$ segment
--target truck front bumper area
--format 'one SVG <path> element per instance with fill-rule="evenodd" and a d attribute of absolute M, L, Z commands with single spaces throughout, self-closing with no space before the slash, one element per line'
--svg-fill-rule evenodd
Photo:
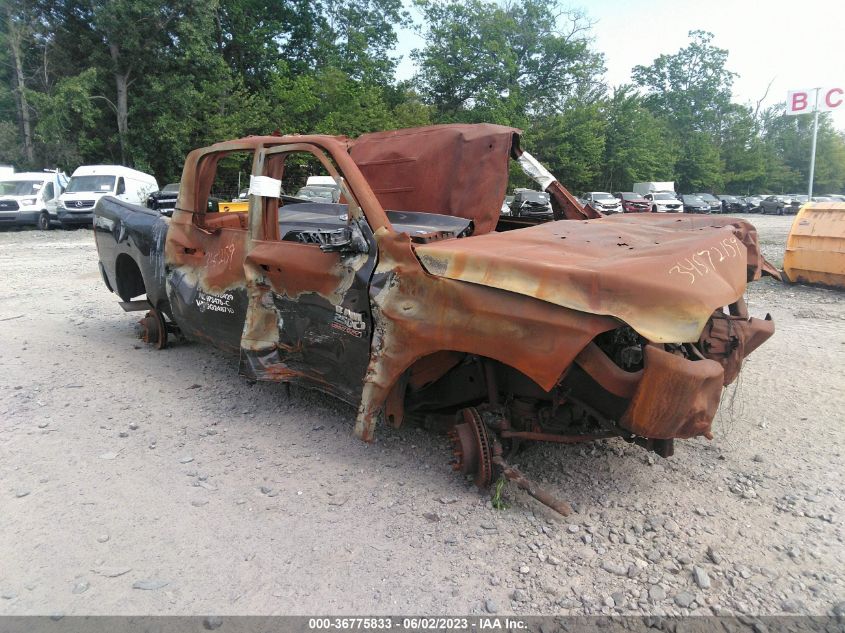
<path fill-rule="evenodd" d="M 774 333 L 774 324 L 769 315 L 763 320 L 717 312 L 712 317 L 697 344 L 689 346 L 699 358 L 689 358 L 681 353 L 679 347 L 648 344 L 643 347 L 643 369 L 637 372 L 627 372 L 618 367 L 594 343 L 584 349 L 575 360 L 606 392 L 629 400 L 627 408 L 617 421 L 623 432 L 636 437 L 661 440 L 690 438 L 700 436 L 711 438 L 711 425 L 719 404 L 723 388 L 735 380 L 746 357 Z"/>
<path fill-rule="evenodd" d="M 40 212 L 37 210 L 20 210 L 16 211 L 8 211 L 0 212 L 0 226 L 10 226 L 33 225 L 37 225 L 38 217 Z"/>
<path fill-rule="evenodd" d="M 657 439 L 689 438 L 699 436 L 712 437 L 711 425 L 720 401 L 723 388 L 735 380 L 745 357 L 753 351 L 774 333 L 774 323 L 769 315 L 764 320 L 714 315 L 699 344 L 706 358 L 691 360 L 652 345 L 645 346 L 642 378 L 620 423 L 623 428 L 641 437 Z"/>
<path fill-rule="evenodd" d="M 58 217 L 59 221 L 62 226 L 93 226 L 93 209 L 82 211 L 70 211 L 61 207 L 58 211 Z"/>
<path fill-rule="evenodd" d="M 723 387 L 724 370 L 718 362 L 707 359 L 693 361 L 648 344 L 644 350 L 644 367 L 641 378 L 628 408 L 619 422 L 621 427 L 637 436 L 653 439 L 689 438 L 702 435 L 711 437 L 711 424 L 719 404 Z"/>

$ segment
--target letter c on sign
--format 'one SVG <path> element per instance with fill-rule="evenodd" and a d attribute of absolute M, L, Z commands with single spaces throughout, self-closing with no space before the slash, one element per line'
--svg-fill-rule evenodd
<path fill-rule="evenodd" d="M 799 112 L 804 110 L 807 108 L 808 98 L 807 93 L 803 92 L 796 92 L 792 94 L 791 112 Z"/>
<path fill-rule="evenodd" d="M 831 88 L 825 95 L 825 103 L 827 107 L 832 109 L 838 107 L 843 104 L 843 100 L 842 96 L 845 92 L 842 88 Z M 835 98 L 834 95 L 839 95 L 838 99 Z"/>

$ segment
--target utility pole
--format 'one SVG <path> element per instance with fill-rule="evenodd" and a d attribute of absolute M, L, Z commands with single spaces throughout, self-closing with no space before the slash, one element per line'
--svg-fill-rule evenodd
<path fill-rule="evenodd" d="M 819 117 L 818 100 L 821 88 L 816 88 L 815 91 L 814 114 L 814 122 L 811 149 L 811 154 L 809 174 L 808 195 L 808 202 L 812 200 L 813 192 L 815 161 Z"/>

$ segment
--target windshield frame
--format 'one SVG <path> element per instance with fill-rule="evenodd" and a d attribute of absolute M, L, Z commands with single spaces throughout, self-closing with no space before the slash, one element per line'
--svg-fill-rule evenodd
<path fill-rule="evenodd" d="M 69 181 L 64 193 L 85 193 L 108 194 L 114 192 L 118 176 L 106 174 L 88 174 L 86 175 L 72 176 Z M 96 182 L 100 180 L 110 179 L 111 183 L 109 189 L 104 189 L 101 184 L 95 188 L 73 188 L 74 182 L 83 182 L 83 179 L 87 180 L 92 179 Z"/>
<path fill-rule="evenodd" d="M 12 179 L 10 180 L 0 180 L 0 196 L 27 197 L 37 197 L 43 192 L 44 180 L 29 179 L 25 180 L 21 179 Z M 13 185 L 12 191 L 7 192 L 3 190 L 6 185 Z M 20 192 L 21 186 L 28 186 L 28 191 Z"/>
<path fill-rule="evenodd" d="M 635 192 L 623 192 L 620 194 L 623 201 L 634 202 L 647 202 L 643 195 Z"/>

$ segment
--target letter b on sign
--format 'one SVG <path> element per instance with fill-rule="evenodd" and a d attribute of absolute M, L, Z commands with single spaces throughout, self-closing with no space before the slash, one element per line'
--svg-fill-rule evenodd
<path fill-rule="evenodd" d="M 787 114 L 800 114 L 812 111 L 809 101 L 809 91 L 799 90 L 801 91 L 789 91 L 787 99 Z"/>

